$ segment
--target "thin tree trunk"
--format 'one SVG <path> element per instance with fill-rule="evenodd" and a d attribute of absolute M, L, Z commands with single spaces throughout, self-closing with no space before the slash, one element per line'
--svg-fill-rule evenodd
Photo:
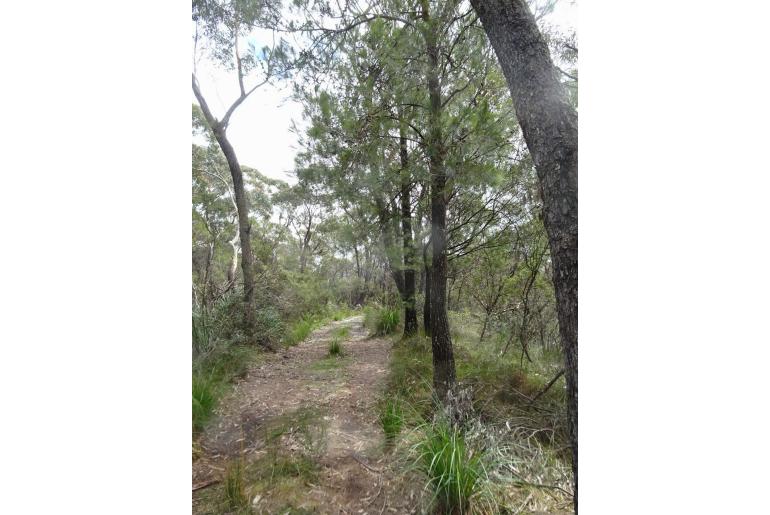
<path fill-rule="evenodd" d="M 486 311 L 484 321 L 480 335 L 479 339 L 479 343 L 481 343 L 482 342 L 485 335 L 488 323 L 490 317 L 490 313 Z"/>
<path fill-rule="evenodd" d="M 310 242 L 312 235 L 312 229 L 313 217 L 312 212 L 308 214 L 309 218 L 307 223 L 305 233 L 301 242 L 300 263 L 300 274 L 304 274 L 307 265 L 308 253 Z"/>
<path fill-rule="evenodd" d="M 434 372 L 434 389 L 439 400 L 443 402 L 447 400 L 447 393 L 455 390 L 456 382 L 455 364 L 448 320 L 446 300 L 447 267 L 446 244 L 447 239 L 446 222 L 447 199 L 446 184 L 447 180 L 444 161 L 443 137 L 441 123 L 441 94 L 438 75 L 439 61 L 439 53 L 435 23 L 429 16 L 427 9 L 427 2 L 423 2 L 423 17 L 428 26 L 424 33 L 428 60 L 427 83 L 430 98 L 428 150 L 431 181 L 430 195 L 431 203 L 431 231 L 433 248 L 431 278 L 431 308 L 432 349 Z"/>
<path fill-rule="evenodd" d="M 411 178 L 409 170 L 405 125 L 402 120 L 399 127 L 400 139 L 400 150 L 401 170 L 400 174 L 401 184 L 401 208 L 404 270 L 403 275 L 404 286 L 402 298 L 404 306 L 404 331 L 403 336 L 407 338 L 417 334 L 418 329 L 415 294 L 415 281 L 414 258 L 415 253 L 411 222 Z"/>
<path fill-rule="evenodd" d="M 565 92 L 558 78 L 558 72 L 552 63 L 547 45 L 526 2 L 522 0 L 471 0 L 495 51 L 507 81 L 524 137 L 536 168 L 542 193 L 544 210 L 544 224 L 547 231 L 553 264 L 553 277 L 562 345 L 565 362 L 568 422 L 573 461 L 574 489 L 574 509 L 577 514 L 578 498 L 578 374 L 577 328 L 578 298 L 577 252 L 578 244 L 578 204 L 577 200 L 578 144 L 577 114 L 569 103 Z"/>
<path fill-rule="evenodd" d="M 236 233 L 229 243 L 232 247 L 233 255 L 231 260 L 230 267 L 227 274 L 228 283 L 226 287 L 225 291 L 227 291 L 235 285 L 238 262 L 238 251 L 239 231 L 236 231 Z"/>
<path fill-rule="evenodd" d="M 210 296 L 210 290 L 209 286 L 210 280 L 210 273 L 211 265 L 214 255 L 215 243 L 213 240 L 209 243 L 209 247 L 206 258 L 206 263 L 202 281 L 203 285 L 202 290 L 202 294 L 204 310 L 208 307 L 208 302 L 207 297 Z"/>
<path fill-rule="evenodd" d="M 424 272 L 425 280 L 424 284 L 425 290 L 425 294 L 423 314 L 423 318 L 424 332 L 427 337 L 432 337 L 431 320 L 431 285 L 432 281 L 430 271 L 430 264 L 426 257 L 424 264 Z"/>

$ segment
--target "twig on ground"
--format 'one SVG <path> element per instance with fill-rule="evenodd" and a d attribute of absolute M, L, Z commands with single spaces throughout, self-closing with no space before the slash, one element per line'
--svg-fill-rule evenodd
<path fill-rule="evenodd" d="M 221 482 L 221 479 L 217 478 L 215 478 L 207 481 L 198 485 L 193 485 L 192 490 L 194 492 L 202 489 L 217 483 Z"/>
<path fill-rule="evenodd" d="M 350 456 L 356 461 L 364 467 L 369 470 L 378 474 L 379 474 L 383 473 L 381 469 L 376 469 L 370 466 L 359 458 L 355 453 L 351 453 Z"/>

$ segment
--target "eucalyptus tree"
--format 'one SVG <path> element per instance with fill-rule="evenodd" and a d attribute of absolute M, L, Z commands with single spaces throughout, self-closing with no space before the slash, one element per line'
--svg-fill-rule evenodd
<path fill-rule="evenodd" d="M 553 276 L 564 359 L 567 390 L 568 423 L 573 456 L 574 506 L 577 514 L 577 426 L 578 422 L 577 381 L 578 354 L 577 350 L 578 296 L 578 204 L 577 199 L 578 177 L 578 116 L 560 79 L 560 72 L 553 64 L 547 43 L 539 29 L 535 18 L 525 0 L 470 0 L 480 19 L 494 49 L 506 78 L 527 145 L 537 170 L 542 192 L 544 212 L 544 223 L 548 236 L 553 266 Z"/>
<path fill-rule="evenodd" d="M 237 268 L 238 252 L 237 216 L 232 200 L 229 180 L 222 175 L 220 156 L 211 147 L 192 144 L 192 175 L 193 269 L 198 279 L 193 281 L 193 292 L 195 305 L 205 312 L 213 300 L 230 287 L 234 278 L 232 267 L 227 267 L 227 278 L 220 278 L 215 261 L 222 253 L 218 249 L 229 244 L 232 249 L 232 260 Z"/>
<path fill-rule="evenodd" d="M 253 44 L 247 43 L 245 51 L 243 42 L 249 34 L 257 28 L 275 26 L 280 16 L 280 3 L 275 1 L 211 0 L 193 0 L 192 18 L 195 23 L 193 59 L 197 62 L 199 50 L 204 52 L 215 62 L 229 71 L 234 71 L 240 93 L 219 119 L 215 116 L 200 88 L 195 71 L 192 74 L 192 89 L 205 119 L 227 161 L 231 177 L 238 221 L 244 289 L 244 320 L 247 331 L 253 329 L 253 319 L 255 288 L 254 258 L 251 246 L 251 225 L 249 217 L 249 205 L 244 185 L 243 172 L 234 149 L 227 137 L 227 130 L 231 117 L 240 105 L 255 91 L 273 78 L 285 75 L 287 70 L 288 45 L 282 40 L 272 46 L 258 50 Z"/>

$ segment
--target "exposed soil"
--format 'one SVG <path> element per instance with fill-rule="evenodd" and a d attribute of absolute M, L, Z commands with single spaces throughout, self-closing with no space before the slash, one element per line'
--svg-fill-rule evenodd
<path fill-rule="evenodd" d="M 221 403 L 212 421 L 199 439 L 199 457 L 193 462 L 192 475 L 193 488 L 221 478 L 228 463 L 239 457 L 254 468 L 265 467 L 266 456 L 282 455 L 294 460 L 298 455 L 311 460 L 314 468 L 313 480 L 295 480 L 293 488 L 262 482 L 248 493 L 250 501 L 257 496 L 254 513 L 314 513 L 349 514 L 416 513 L 419 494 L 417 486 L 404 488 L 403 479 L 395 479 L 392 455 L 385 449 L 384 436 L 378 422 L 377 403 L 382 394 L 388 368 L 390 341 L 382 338 L 368 338 L 361 315 L 330 324 L 316 331 L 303 343 L 272 355 L 250 369 L 246 376 Z M 205 499 L 218 485 L 193 492 L 193 513 L 211 513 L 212 509 Z M 328 357 L 328 346 L 334 337 L 342 343 L 343 357 Z M 349 327 L 349 334 L 341 338 L 339 332 L 342 327 Z"/>

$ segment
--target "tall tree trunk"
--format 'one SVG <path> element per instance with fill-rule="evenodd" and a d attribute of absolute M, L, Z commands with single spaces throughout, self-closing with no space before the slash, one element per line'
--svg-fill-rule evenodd
<path fill-rule="evenodd" d="M 242 270 L 243 274 L 246 326 L 249 331 L 254 330 L 253 317 L 255 289 L 254 260 L 250 240 L 251 222 L 250 224 L 248 207 L 242 172 L 234 150 L 226 136 L 225 131 L 219 128 L 213 132 L 227 160 L 231 172 L 238 215 Z"/>
<path fill-rule="evenodd" d="M 356 273 L 359 280 L 362 276 L 360 262 L 359 253 L 357 244 L 354 244 L 354 252 L 356 264 Z"/>
<path fill-rule="evenodd" d="M 429 243 L 425 245 L 423 249 L 424 265 L 424 274 L 425 280 L 424 284 L 425 290 L 423 316 L 424 332 L 427 337 L 432 337 L 431 320 L 431 285 L 432 281 L 430 272 L 431 264 L 428 258 L 427 253 Z"/>
<path fill-rule="evenodd" d="M 201 93 L 194 75 L 192 81 L 193 91 L 198 101 L 205 118 L 227 160 L 233 182 L 234 192 L 238 218 L 239 234 L 241 246 L 243 279 L 244 285 L 244 320 L 247 331 L 251 334 L 254 327 L 254 302 L 255 288 L 254 261 L 250 241 L 250 233 L 251 227 L 247 200 L 243 180 L 243 174 L 235 152 L 226 135 L 226 126 L 216 120 L 211 112 L 207 103 Z"/>
<path fill-rule="evenodd" d="M 507 81 L 525 140 L 537 170 L 544 206 L 544 224 L 547 231 L 553 264 L 553 278 L 565 366 L 569 433 L 572 448 L 574 483 L 574 509 L 577 514 L 578 486 L 578 374 L 577 328 L 578 318 L 578 270 L 577 266 L 578 242 L 578 204 L 577 200 L 578 146 L 577 114 L 569 103 L 551 59 L 547 45 L 526 2 L 522 0 L 471 0 L 496 53 Z"/>
<path fill-rule="evenodd" d="M 441 124 L 441 94 L 438 74 L 439 60 L 436 23 L 428 17 L 427 2 L 423 2 L 423 18 L 428 23 L 424 34 L 428 60 L 427 82 L 430 100 L 428 145 L 429 169 L 431 180 L 430 196 L 431 202 L 431 233 L 433 249 L 431 276 L 431 315 L 432 349 L 434 372 L 434 389 L 439 400 L 444 401 L 449 391 L 454 391 L 456 384 L 456 372 L 448 320 L 446 300 L 447 267 L 446 244 L 447 239 L 446 222 L 447 199 L 446 184 L 447 180 L 444 162 L 443 135 Z"/>
<path fill-rule="evenodd" d="M 404 269 L 403 273 L 404 287 L 402 295 L 402 299 L 404 306 L 404 331 L 403 336 L 407 338 L 417 334 L 418 329 L 415 294 L 415 281 L 414 258 L 415 253 L 411 222 L 411 175 L 409 169 L 405 125 L 402 119 L 399 126 L 400 140 L 400 152 L 401 170 L 400 174 L 401 184 L 400 196 L 401 200 L 401 209 Z"/>

